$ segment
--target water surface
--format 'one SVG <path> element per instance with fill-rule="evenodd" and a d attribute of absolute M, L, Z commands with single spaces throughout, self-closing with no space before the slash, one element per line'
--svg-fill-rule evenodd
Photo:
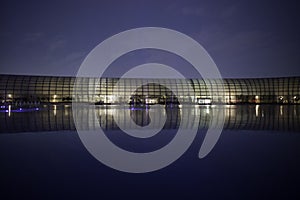
<path fill-rule="evenodd" d="M 11 197 L 47 199 L 68 198 L 95 198 L 102 199 L 108 196 L 119 198 L 139 199 L 144 198 L 188 198 L 193 197 L 199 199 L 266 199 L 278 197 L 288 199 L 299 197 L 298 190 L 300 183 L 300 146 L 299 117 L 300 107 L 295 105 L 250 105 L 228 106 L 224 107 L 225 117 L 225 125 L 220 139 L 210 154 L 203 159 L 198 159 L 198 153 L 207 129 L 212 113 L 216 112 L 216 108 L 204 106 L 196 106 L 194 112 L 200 116 L 199 128 L 198 133 L 192 145 L 184 155 L 171 165 L 158 171 L 142 174 L 132 174 L 116 171 L 100 163 L 89 154 L 81 142 L 75 129 L 72 116 L 72 108 L 68 105 L 40 106 L 38 110 L 26 110 L 0 113 L 1 125 L 0 131 L 1 183 L 1 192 Z M 173 138 L 180 122 L 180 108 L 166 109 L 167 120 L 162 132 L 146 141 L 139 139 L 135 140 L 127 136 L 116 126 L 113 115 L 119 112 L 120 108 L 99 106 L 97 112 L 98 122 L 105 131 L 107 136 L 116 144 L 125 149 L 139 152 L 150 151 L 161 148 Z M 146 109 L 132 109 L 128 108 L 132 118 L 138 125 L 145 126 L 150 122 Z"/>

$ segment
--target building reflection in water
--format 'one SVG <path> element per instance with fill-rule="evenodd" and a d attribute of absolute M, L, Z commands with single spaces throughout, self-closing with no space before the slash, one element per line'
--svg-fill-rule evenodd
<path fill-rule="evenodd" d="M 207 129 L 210 125 L 212 116 L 218 116 L 218 113 L 224 112 L 225 116 L 225 120 L 224 129 L 237 130 L 272 130 L 300 132 L 300 126 L 299 105 L 223 105 L 203 106 L 199 105 L 191 107 L 187 124 L 183 124 L 183 127 L 187 129 L 198 125 L 199 129 Z M 150 115 L 158 111 L 150 107 L 132 108 L 125 106 L 96 106 L 96 113 L 90 107 L 86 107 L 80 112 L 86 112 L 90 115 L 96 114 L 98 121 L 93 121 L 89 119 L 82 119 L 82 129 L 89 129 L 94 128 L 97 123 L 105 130 L 118 130 L 122 127 L 135 129 L 137 127 L 145 127 L 151 125 L 152 128 L 175 129 L 179 127 L 181 120 L 181 112 L 187 112 L 186 110 L 177 108 L 160 109 L 161 114 L 154 117 Z M 66 130 L 75 130 L 71 105 L 45 105 L 38 108 L 15 110 L 9 107 L 9 113 L 1 109 L 0 118 L 1 122 L 0 127 L 0 133 L 31 132 L 55 131 Z M 200 116 L 199 122 L 195 121 L 195 116 Z"/>

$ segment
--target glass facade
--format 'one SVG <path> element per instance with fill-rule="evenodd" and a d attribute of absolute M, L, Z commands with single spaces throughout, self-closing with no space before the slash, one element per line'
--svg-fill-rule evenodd
<path fill-rule="evenodd" d="M 255 103 L 255 104 L 266 103 L 295 104 L 300 104 L 300 77 L 270 78 L 244 79 L 205 80 L 199 79 L 147 79 L 147 84 L 143 84 L 145 79 L 127 79 L 120 81 L 116 78 L 86 78 L 64 77 L 40 76 L 10 75 L 0 75 L 0 101 L 2 105 L 8 103 L 17 105 L 43 103 L 67 103 L 73 100 L 77 102 L 86 102 L 102 104 L 118 104 L 129 103 L 133 104 L 137 103 L 142 104 L 171 104 L 179 103 L 206 104 L 215 104 L 219 103 L 226 104 Z M 76 83 L 76 91 L 73 93 L 74 83 Z"/>

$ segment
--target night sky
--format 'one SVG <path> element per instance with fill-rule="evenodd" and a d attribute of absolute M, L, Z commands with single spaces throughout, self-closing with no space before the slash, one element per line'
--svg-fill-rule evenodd
<path fill-rule="evenodd" d="M 209 53 L 217 65 L 224 78 L 248 77 L 300 76 L 300 17 L 299 13 L 300 7 L 295 1 L 260 0 L 248 1 L 237 1 L 233 0 L 227 1 L 188 1 L 184 0 L 178 1 L 173 0 L 163 1 L 89 1 L 1 1 L 0 12 L 0 74 L 60 75 L 74 76 L 83 60 L 92 49 L 102 41 L 111 36 L 125 30 L 140 27 L 163 27 L 176 30 L 188 35 L 200 43 Z M 115 67 L 105 74 L 109 76 L 115 76 L 117 71 L 123 71 L 141 63 L 154 62 L 164 63 L 186 72 L 186 76 L 193 77 L 193 72 L 185 62 L 168 53 L 155 50 L 141 50 L 124 56 L 114 63 Z"/>

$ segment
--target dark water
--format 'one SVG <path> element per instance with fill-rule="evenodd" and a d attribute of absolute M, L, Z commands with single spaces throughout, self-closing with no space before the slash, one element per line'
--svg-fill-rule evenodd
<path fill-rule="evenodd" d="M 195 108 L 195 114 L 200 115 L 199 130 L 197 136 L 187 152 L 174 163 L 158 171 L 141 174 L 133 174 L 117 171 L 105 166 L 89 154 L 81 142 L 75 130 L 70 107 L 61 105 L 47 107 L 40 106 L 38 110 L 28 110 L 5 112 L 0 113 L 1 118 L 0 150 L 1 164 L 0 171 L 1 195 L 6 195 L 12 198 L 61 199 L 71 198 L 92 199 L 108 199 L 107 197 L 122 199 L 142 199 L 146 198 L 157 199 L 171 198 L 182 199 L 244 199 L 299 199 L 300 175 L 300 157 L 299 106 L 249 105 L 224 107 L 225 117 L 224 129 L 218 142 L 208 156 L 202 159 L 198 159 L 198 153 L 207 129 L 211 115 L 215 112 L 214 108 L 202 106 Z M 97 115 L 100 124 L 112 141 L 132 150 L 150 150 L 160 148 L 172 138 L 176 132 L 181 116 L 177 109 L 170 109 L 166 112 L 168 117 L 162 133 L 154 142 L 144 143 L 140 140 L 136 141 L 128 140 L 114 122 L 113 117 L 117 109 L 100 107 Z M 145 109 L 130 110 L 131 118 L 138 124 L 144 126 L 150 121 Z"/>

